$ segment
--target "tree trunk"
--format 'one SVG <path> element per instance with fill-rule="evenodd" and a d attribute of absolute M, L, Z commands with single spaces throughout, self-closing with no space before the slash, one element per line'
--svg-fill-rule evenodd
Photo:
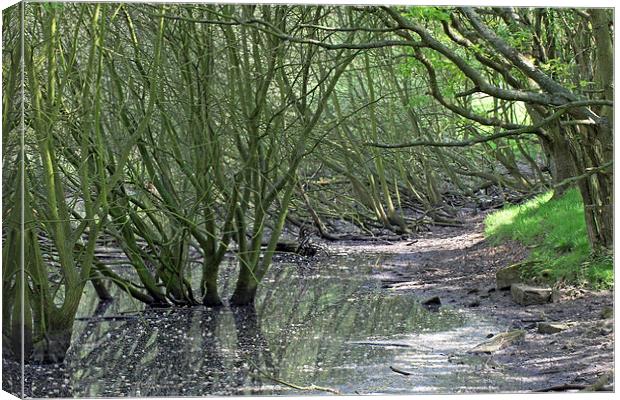
<path fill-rule="evenodd" d="M 218 266 L 209 256 L 205 256 L 203 267 L 203 273 L 201 286 L 202 290 L 202 301 L 205 306 L 212 307 L 217 307 L 222 305 L 222 302 L 218 292 L 217 282 L 218 280 Z"/>
<path fill-rule="evenodd" d="M 253 304 L 257 289 L 258 282 L 250 271 L 248 266 L 242 265 L 237 282 L 235 290 L 230 300 L 231 305 L 241 306 Z"/>
<path fill-rule="evenodd" d="M 575 174 L 575 167 L 569 141 L 561 136 L 557 135 L 547 142 L 549 149 L 551 164 L 551 172 L 553 180 L 553 184 L 555 185 L 553 197 L 555 199 L 560 198 L 570 186 L 570 184 L 562 183 L 565 180 L 574 176 Z"/>
<path fill-rule="evenodd" d="M 90 281 L 100 301 L 106 302 L 114 299 L 109 292 L 109 291 L 105 285 L 105 283 L 102 279 L 103 277 L 100 272 L 95 272 L 91 274 L 91 279 Z"/>
<path fill-rule="evenodd" d="M 613 248 L 613 171 L 610 164 L 606 169 L 602 169 L 591 175 L 579 180 L 578 184 L 584 204 L 584 213 L 588 235 L 592 251 L 597 252 L 603 248 Z M 599 127 L 591 127 L 582 135 L 586 154 L 584 155 L 588 160 L 580 174 L 588 173 L 589 169 L 603 166 L 613 161 L 613 158 L 607 159 L 601 149 L 604 144 L 603 135 L 600 131 L 606 129 Z"/>
<path fill-rule="evenodd" d="M 67 352 L 70 347 L 73 327 L 73 320 L 71 317 L 68 322 L 56 323 L 52 321 L 49 328 L 40 341 L 34 344 L 34 349 L 31 356 L 24 354 L 27 361 L 30 357 L 35 363 L 45 364 L 60 363 L 64 361 Z"/>
<path fill-rule="evenodd" d="M 602 98 L 608 100 L 614 100 L 613 84 L 614 66 L 613 62 L 614 57 L 611 27 L 613 21 L 611 11 L 606 9 L 589 9 L 592 18 L 593 32 L 595 39 L 597 56 L 596 71 L 596 81 L 602 91 Z M 600 171 L 596 176 L 598 189 L 597 193 L 600 197 L 596 205 L 591 211 L 598 223 L 597 241 L 591 244 L 594 251 L 598 247 L 613 248 L 613 170 L 610 166 L 607 170 Z M 600 165 L 604 165 L 613 160 L 613 140 L 614 112 L 612 106 L 602 106 L 599 112 L 601 123 L 595 129 L 594 135 L 600 150 Z"/>

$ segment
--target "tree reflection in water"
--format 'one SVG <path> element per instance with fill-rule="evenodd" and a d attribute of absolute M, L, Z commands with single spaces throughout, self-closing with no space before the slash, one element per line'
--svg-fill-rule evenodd
<path fill-rule="evenodd" d="M 136 314 L 122 313 L 123 305 L 118 303 L 107 309 L 103 306 L 91 317 L 79 322 L 70 351 L 63 368 L 57 369 L 55 379 L 49 382 L 42 378 L 32 384 L 34 396 L 98 397 L 137 396 L 188 396 L 293 393 L 291 389 L 276 384 L 270 377 L 303 386 L 331 386 L 347 392 L 385 382 L 385 376 L 375 376 L 379 368 L 386 368 L 397 353 L 383 347 L 355 345 L 354 341 L 391 338 L 422 331 L 442 331 L 461 326 L 464 322 L 461 314 L 448 310 L 438 313 L 427 313 L 412 296 L 389 294 L 381 289 L 381 281 L 369 280 L 374 263 L 346 259 L 323 264 L 320 271 L 303 271 L 290 264 L 275 265 L 268 277 L 272 281 L 259 292 L 256 307 L 209 309 L 205 307 L 161 309 L 147 309 Z M 345 263 L 355 266 L 355 273 L 341 268 Z M 59 391 L 57 382 L 66 383 Z"/>
<path fill-rule="evenodd" d="M 167 310 L 150 310 L 138 315 L 129 316 L 122 320 L 107 320 L 103 322 L 89 322 L 73 345 L 76 350 L 67 360 L 67 373 L 70 377 L 71 392 L 63 394 L 69 396 L 166 396 L 183 395 L 198 396 L 210 394 L 233 394 L 250 387 L 260 387 L 262 383 L 258 370 L 273 373 L 273 365 L 266 341 L 260 332 L 256 310 L 252 307 L 243 307 L 232 312 L 225 310 L 219 311 L 200 308 Z M 49 395 L 42 386 L 39 395 Z M 232 338 L 235 342 L 232 347 L 227 341 Z"/>
<path fill-rule="evenodd" d="M 235 359 L 235 364 L 236 370 L 241 371 L 245 370 L 249 372 L 247 375 L 242 374 L 238 374 L 237 387 L 258 388 L 262 386 L 264 379 L 261 375 L 276 376 L 276 370 L 268 344 L 260 329 L 259 320 L 254 305 L 232 308 L 237 337 L 237 353 Z"/>

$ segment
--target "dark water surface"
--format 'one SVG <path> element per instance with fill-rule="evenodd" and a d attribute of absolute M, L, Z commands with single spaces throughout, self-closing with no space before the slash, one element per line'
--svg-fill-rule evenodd
<path fill-rule="evenodd" d="M 465 352 L 498 328 L 491 322 L 475 318 L 466 311 L 442 307 L 437 311 L 426 310 L 413 295 L 388 291 L 380 278 L 386 257 L 365 254 L 358 256 L 344 255 L 332 256 L 314 266 L 301 267 L 295 264 L 276 262 L 259 290 L 255 308 L 224 309 L 216 310 L 202 307 L 145 311 L 140 303 L 124 297 L 95 314 L 98 299 L 89 291 L 74 328 L 73 342 L 64 366 L 31 367 L 27 381 L 27 393 L 34 397 L 58 396 L 69 397 L 171 396 L 306 394 L 322 391 L 298 391 L 277 381 L 286 382 L 299 386 L 322 386 L 350 394 L 389 393 L 440 393 L 518 391 L 522 386 L 520 377 L 508 376 L 489 359 L 466 356 Z M 224 270 L 225 296 L 231 292 L 233 270 L 232 265 Z M 394 372 L 390 367 L 411 374 L 405 375 Z"/>

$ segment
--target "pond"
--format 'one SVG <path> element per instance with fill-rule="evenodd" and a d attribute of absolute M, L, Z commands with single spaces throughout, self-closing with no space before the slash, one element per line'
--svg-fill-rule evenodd
<path fill-rule="evenodd" d="M 332 389 L 347 394 L 380 394 L 522 391 L 521 377 L 508 375 L 488 357 L 467 356 L 466 351 L 487 338 L 486 334 L 500 330 L 491 320 L 481 319 L 470 312 L 443 306 L 433 310 L 426 309 L 413 294 L 390 291 L 382 279 L 383 267 L 390 255 L 343 254 L 323 258 L 320 262 L 304 265 L 281 261 L 275 262 L 259 292 L 255 307 L 212 309 L 202 307 L 167 309 L 144 309 L 141 304 L 126 297 L 98 309 L 96 296 L 89 289 L 75 325 L 72 345 L 63 366 L 31 366 L 27 372 L 27 394 L 34 397 L 198 396 L 219 395 L 327 394 L 321 388 Z M 232 258 L 222 273 L 225 295 L 232 291 L 234 264 Z M 310 387 L 314 385 L 319 389 L 301 391 L 292 387 Z"/>

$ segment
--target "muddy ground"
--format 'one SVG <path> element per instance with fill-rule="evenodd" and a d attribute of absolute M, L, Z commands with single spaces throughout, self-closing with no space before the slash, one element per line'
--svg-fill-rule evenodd
<path fill-rule="evenodd" d="M 613 291 L 594 291 L 568 286 L 559 289 L 560 297 L 557 302 L 540 305 L 521 306 L 513 301 L 509 290 L 499 291 L 495 289 L 495 273 L 497 269 L 524 260 L 528 254 L 528 250 L 514 241 L 496 247 L 484 238 L 483 214 L 468 219 L 462 227 L 454 228 L 442 227 L 418 235 L 410 241 L 363 244 L 351 242 L 330 246 L 330 250 L 351 251 L 351 247 L 360 252 L 390 254 L 390 262 L 383 266 L 380 278 L 389 290 L 412 291 L 420 298 L 440 297 L 442 304 L 459 308 L 467 307 L 480 316 L 495 318 L 508 331 L 515 329 L 526 329 L 525 341 L 508 347 L 491 355 L 488 361 L 503 368 L 532 377 L 531 390 L 570 390 L 602 381 L 604 376 L 613 375 L 614 351 L 613 316 L 607 320 L 602 314 L 613 306 Z M 537 322 L 574 322 L 574 327 L 559 333 L 551 334 L 538 333 Z M 605 386 L 606 390 L 613 389 L 613 376 Z M 488 332 L 490 336 L 501 332 Z"/>

